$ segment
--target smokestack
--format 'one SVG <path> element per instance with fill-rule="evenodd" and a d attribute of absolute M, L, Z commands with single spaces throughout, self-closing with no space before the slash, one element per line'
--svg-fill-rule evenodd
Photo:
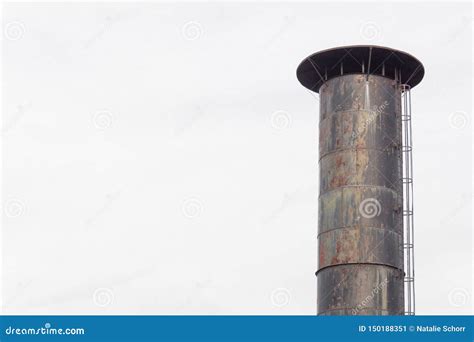
<path fill-rule="evenodd" d="M 302 85 L 319 94 L 320 109 L 319 118 L 319 169 L 320 173 L 318 235 L 319 259 L 316 273 L 318 286 L 317 311 L 319 315 L 393 315 L 414 314 L 413 221 L 411 135 L 411 103 L 410 90 L 421 81 L 424 75 L 424 68 L 418 60 L 407 53 L 388 48 L 375 46 L 347 46 L 321 51 L 306 58 L 297 68 L 297 76 Z"/>

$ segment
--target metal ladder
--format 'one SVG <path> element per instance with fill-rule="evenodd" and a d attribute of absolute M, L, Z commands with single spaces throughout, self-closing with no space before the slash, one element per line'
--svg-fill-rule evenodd
<path fill-rule="evenodd" d="M 405 273 L 404 280 L 404 285 L 405 315 L 415 315 L 415 291 L 414 252 L 414 238 L 413 197 L 413 169 L 412 146 L 411 100 L 410 86 L 406 84 L 400 84 L 401 90 L 402 148 L 402 175 L 403 197 L 403 236 L 404 266 Z"/>

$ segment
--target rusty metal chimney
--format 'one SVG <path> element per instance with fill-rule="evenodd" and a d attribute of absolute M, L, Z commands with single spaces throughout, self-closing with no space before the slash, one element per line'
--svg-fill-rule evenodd
<path fill-rule="evenodd" d="M 319 315 L 393 315 L 414 314 L 413 201 L 411 118 L 411 103 L 410 90 L 421 81 L 424 75 L 424 68 L 418 60 L 407 53 L 379 46 L 348 46 L 321 51 L 306 58 L 297 69 L 298 80 L 307 88 L 319 94 L 320 109 L 319 118 L 319 168 L 320 174 L 318 235 L 319 259 L 316 273 L 318 286 L 317 311 Z"/>

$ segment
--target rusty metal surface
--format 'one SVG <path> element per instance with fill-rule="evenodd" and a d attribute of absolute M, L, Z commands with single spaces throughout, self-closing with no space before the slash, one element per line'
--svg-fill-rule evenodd
<path fill-rule="evenodd" d="M 360 186 L 340 187 L 332 191 L 325 193 L 319 197 L 318 235 L 333 229 L 339 228 L 362 227 L 371 227 L 390 230 L 402 235 L 402 224 L 399 203 L 400 199 L 399 194 L 389 189 L 380 186 L 376 187 L 365 185 Z M 365 208 L 366 215 L 361 215 L 361 209 Z M 370 201 L 367 199 L 374 199 L 377 201 Z M 372 208 L 374 211 L 371 215 Z"/>
<path fill-rule="evenodd" d="M 353 265 L 345 265 L 323 269 L 318 275 L 318 313 L 321 315 L 364 315 L 375 314 L 398 315 L 403 314 L 403 272 L 398 269 L 379 265 L 359 264 Z"/>
<path fill-rule="evenodd" d="M 372 149 L 353 149 L 338 151 L 327 155 L 320 159 L 320 194 L 345 186 L 356 185 L 361 185 L 379 186 L 396 191 L 398 187 L 399 173 L 398 175 L 399 163 L 397 157 L 397 153 L 390 150 L 386 152 Z"/>
<path fill-rule="evenodd" d="M 403 251 L 399 248 L 403 242 L 399 234 L 386 229 L 358 226 L 352 228 L 334 229 L 326 232 L 320 235 L 318 240 L 320 253 L 319 254 L 319 270 L 331 266 L 352 263 L 371 263 L 389 265 L 393 267 L 402 269 L 403 267 L 401 256 Z"/>
<path fill-rule="evenodd" d="M 318 235 L 319 256 L 318 265 L 318 315 L 333 315 L 404 314 L 403 249 L 401 159 L 400 94 L 396 82 L 386 77 L 360 74 L 335 77 L 324 83 L 320 90 L 320 137 L 319 152 L 320 180 Z"/>
<path fill-rule="evenodd" d="M 394 80 L 378 76 L 370 76 L 367 84 L 366 80 L 366 75 L 360 74 L 338 77 L 336 81 L 329 80 L 320 88 L 320 121 L 337 112 L 346 111 L 377 110 L 378 107 L 382 107 L 384 113 L 394 113 L 400 111 L 400 99 L 393 97 L 393 95 L 397 90 L 397 84 Z"/>
<path fill-rule="evenodd" d="M 374 309 L 368 308 L 363 308 L 357 311 L 358 315 L 375 316 L 379 316 L 398 315 L 389 312 L 385 310 Z M 347 316 L 354 315 L 354 310 L 352 309 L 335 309 L 337 310 L 326 311 L 322 313 L 318 314 L 324 316 Z"/>
<path fill-rule="evenodd" d="M 322 118 L 320 122 L 319 128 L 321 132 L 319 144 L 319 151 L 320 157 L 337 150 L 355 148 L 361 149 L 365 148 L 378 149 L 395 147 L 392 143 L 396 142 L 397 136 L 395 110 L 391 111 L 384 109 L 384 112 L 379 114 L 364 110 L 352 111 L 342 111 L 337 115 L 331 115 L 325 114 Z M 382 130 L 384 134 L 378 133 Z M 322 140 L 323 135 L 326 139 Z M 369 125 L 365 124 L 370 121 Z M 385 113 L 393 113 L 391 114 L 383 114 Z"/>

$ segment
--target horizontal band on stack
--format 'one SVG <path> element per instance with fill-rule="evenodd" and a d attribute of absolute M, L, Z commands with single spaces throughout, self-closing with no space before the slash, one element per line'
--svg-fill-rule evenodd
<path fill-rule="evenodd" d="M 350 265 L 343 265 L 322 269 L 318 274 L 318 315 L 365 315 L 372 314 L 399 315 L 403 314 L 404 309 L 403 296 L 403 272 L 397 269 L 381 265 L 369 264 L 354 264 Z M 324 287 L 319 285 L 324 284 Z"/>

